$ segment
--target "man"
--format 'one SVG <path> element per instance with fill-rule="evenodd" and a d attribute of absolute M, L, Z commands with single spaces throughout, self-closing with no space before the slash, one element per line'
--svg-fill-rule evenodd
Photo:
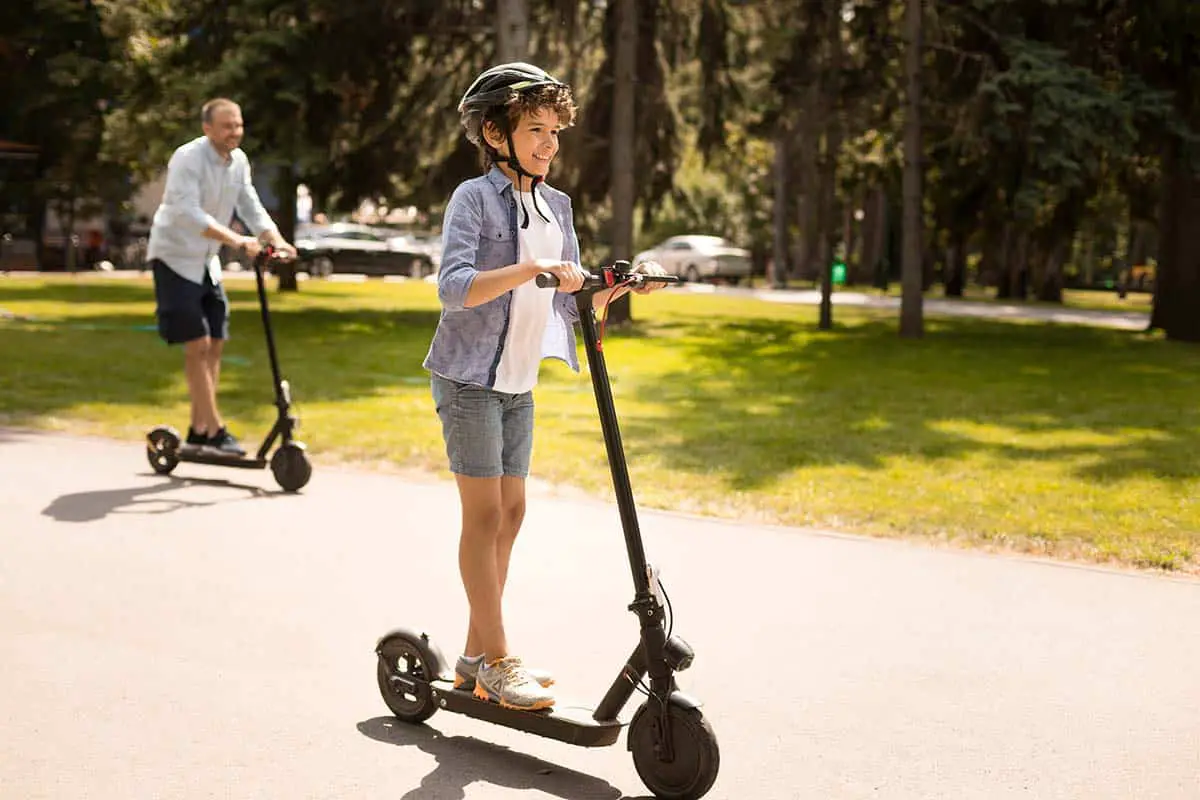
<path fill-rule="evenodd" d="M 202 106 L 202 136 L 177 148 L 169 162 L 164 197 L 153 218 L 147 255 L 154 279 L 159 335 L 169 344 L 183 344 L 186 377 L 191 403 L 191 421 L 184 447 L 227 456 L 241 456 L 246 453 L 224 424 L 217 407 L 216 395 L 223 345 L 229 334 L 229 304 L 222 285 L 219 249 L 224 244 L 254 259 L 267 242 L 285 257 L 295 257 L 295 248 L 285 241 L 264 208 L 252 184 L 249 160 L 239 146 L 244 135 L 241 108 L 230 99 L 216 98 Z M 240 235 L 230 229 L 235 209 L 240 220 L 256 237 Z"/>

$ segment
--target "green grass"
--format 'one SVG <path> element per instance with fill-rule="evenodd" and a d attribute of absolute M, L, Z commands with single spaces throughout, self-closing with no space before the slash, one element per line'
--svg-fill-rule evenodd
<path fill-rule="evenodd" d="M 901 342 L 892 315 L 836 307 L 834 331 L 816 331 L 814 307 L 667 292 L 635 300 L 636 327 L 608 333 L 605 348 L 638 501 L 648 506 L 886 536 L 911 536 L 950 543 L 1200 573 L 1200 350 L 1147 335 L 1078 327 L 930 318 L 923 341 Z M 344 284 L 310 282 L 296 295 L 271 294 L 281 357 L 303 420 L 302 436 L 318 461 L 381 462 L 445 474 L 441 438 L 421 363 L 439 313 L 434 288 L 425 284 Z M 161 344 L 153 330 L 151 286 L 145 280 L 0 279 L 0 309 L 33 318 L 0 323 L 0 422 L 135 440 L 154 422 L 187 423 L 180 353 Z M 589 381 L 555 362 L 546 362 L 539 390 L 534 475 L 604 496 L 609 482 Z M 223 373 L 222 408 L 236 430 L 253 442 L 270 422 L 268 370 L 251 283 L 231 282 L 234 334 Z"/>

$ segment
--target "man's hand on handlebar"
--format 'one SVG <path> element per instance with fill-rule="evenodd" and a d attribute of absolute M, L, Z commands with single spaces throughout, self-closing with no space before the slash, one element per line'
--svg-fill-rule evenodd
<path fill-rule="evenodd" d="M 241 236 L 238 241 L 238 249 L 242 250 L 249 258 L 254 259 L 258 257 L 264 246 L 255 237 L 247 236 Z"/>
<path fill-rule="evenodd" d="M 254 237 L 244 236 L 238 240 L 238 248 L 244 252 L 252 259 L 257 259 L 267 247 L 271 249 L 267 257 L 272 260 L 286 261 L 296 258 L 297 252 L 295 247 L 280 237 L 272 241 L 265 243 Z"/>

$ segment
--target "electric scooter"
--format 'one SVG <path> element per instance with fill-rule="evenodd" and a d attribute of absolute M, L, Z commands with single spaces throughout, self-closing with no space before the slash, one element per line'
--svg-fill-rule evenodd
<path fill-rule="evenodd" d="M 159 426 L 147 433 L 147 455 L 150 465 L 157 474 L 170 474 L 180 462 L 199 463 L 225 467 L 260 469 L 269 466 L 279 486 L 286 492 L 297 492 L 310 481 L 312 469 L 304 444 L 293 437 L 300 422 L 292 412 L 289 382 L 281 377 L 271 324 L 264 275 L 265 264 L 277 255 L 273 247 L 264 247 L 253 261 L 259 303 L 273 380 L 277 413 L 276 422 L 254 456 L 219 455 L 183 442 L 178 432 L 171 426 Z M 267 455 L 277 440 L 281 443 L 268 461 Z"/>
<path fill-rule="evenodd" d="M 442 709 L 578 746 L 597 747 L 615 744 L 625 723 L 617 717 L 637 689 L 648 697 L 628 720 L 627 746 L 641 780 L 659 799 L 690 800 L 704 796 L 713 785 L 719 769 L 718 742 L 696 699 L 679 690 L 674 675 L 690 667 L 695 654 L 690 646 L 672 632 L 673 612 L 656 570 L 647 563 L 603 351 L 592 303 L 594 292 L 619 285 L 637 288 L 650 280 L 630 271 L 628 262 L 621 261 L 590 276 L 576 296 L 591 376 L 635 589 L 630 609 L 640 622 L 640 641 L 595 709 L 557 706 L 543 711 L 512 710 L 474 697 L 470 690 L 453 688 L 453 668 L 427 634 L 410 629 L 395 629 L 377 641 L 377 685 L 388 708 L 399 720 L 417 725 Z M 538 287 L 557 286 L 557 277 L 544 273 L 536 278 Z M 653 277 L 654 282 L 679 283 L 677 276 Z"/>

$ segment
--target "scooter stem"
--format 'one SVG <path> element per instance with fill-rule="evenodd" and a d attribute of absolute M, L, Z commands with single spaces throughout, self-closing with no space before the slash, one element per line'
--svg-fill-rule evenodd
<path fill-rule="evenodd" d="M 636 593 L 638 599 L 649 595 L 649 580 L 643 543 L 613 399 L 604 357 L 600 346 L 592 300 L 594 293 L 585 291 L 575 294 L 590 372 L 604 439 Z"/>

